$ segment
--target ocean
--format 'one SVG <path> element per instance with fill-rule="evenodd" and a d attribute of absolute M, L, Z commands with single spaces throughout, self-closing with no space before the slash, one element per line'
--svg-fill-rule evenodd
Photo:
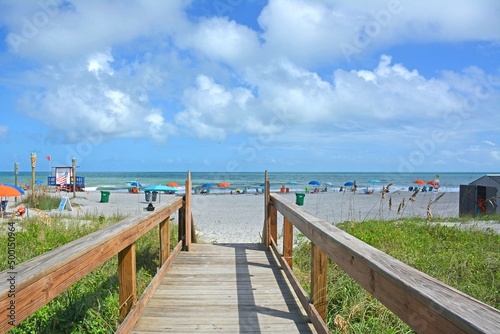
<path fill-rule="evenodd" d="M 315 180 L 319 182 L 322 189 L 327 187 L 328 191 L 337 191 L 347 182 L 355 180 L 359 190 L 368 187 L 376 191 L 392 182 L 391 190 L 406 189 L 410 186 L 414 186 L 413 181 L 420 179 L 426 182 L 436 179 L 436 173 L 388 173 L 374 172 L 370 173 L 328 172 L 268 172 L 271 185 L 271 191 L 278 191 L 283 185 L 293 191 L 302 191 L 307 187 L 312 188 L 317 187 L 309 185 L 310 181 Z M 126 181 L 136 180 L 145 187 L 172 182 L 176 182 L 181 186 L 180 193 L 184 187 L 187 176 L 186 172 L 77 172 L 77 176 L 85 176 L 85 185 L 88 190 L 111 189 L 118 191 L 126 191 Z M 193 188 L 201 187 L 202 184 L 210 183 L 214 185 L 209 192 L 228 192 L 232 190 L 248 188 L 251 193 L 263 187 L 261 185 L 264 181 L 264 172 L 191 172 Z M 440 173 L 439 178 L 441 185 L 440 191 L 453 192 L 459 192 L 460 184 L 468 184 L 486 174 L 484 173 Z M 18 185 L 29 185 L 31 181 L 31 172 L 18 172 Z M 14 183 L 15 177 L 13 172 L 0 172 L 0 183 Z M 48 172 L 36 172 L 35 179 L 47 184 Z M 220 189 L 216 186 L 222 182 L 229 182 L 232 188 Z M 381 182 L 368 182 L 375 179 Z"/>

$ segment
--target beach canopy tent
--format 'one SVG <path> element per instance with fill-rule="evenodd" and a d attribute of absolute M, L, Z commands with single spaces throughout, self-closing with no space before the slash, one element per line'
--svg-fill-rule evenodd
<path fill-rule="evenodd" d="M 160 184 L 160 185 L 149 186 L 143 189 L 145 191 L 149 191 L 166 192 L 176 192 L 178 189 L 174 187 L 169 186 Z"/>

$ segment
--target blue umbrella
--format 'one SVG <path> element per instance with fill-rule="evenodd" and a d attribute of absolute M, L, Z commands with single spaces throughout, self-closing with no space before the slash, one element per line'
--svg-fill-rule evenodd
<path fill-rule="evenodd" d="M 130 185 L 132 187 L 137 187 L 142 188 L 143 186 L 142 184 L 135 181 L 126 181 L 126 183 Z"/>
<path fill-rule="evenodd" d="M 355 183 L 351 181 L 347 181 L 349 182 L 344 183 L 344 186 L 353 186 L 354 184 Z"/>
<path fill-rule="evenodd" d="M 205 183 L 200 186 L 204 188 L 213 187 L 213 184 L 211 183 Z"/>
<path fill-rule="evenodd" d="M 319 186 L 320 184 L 320 182 L 316 180 L 313 180 L 308 183 L 311 185 L 315 185 Z"/>
<path fill-rule="evenodd" d="M 376 183 L 380 182 L 380 181 L 376 179 L 372 179 L 372 180 L 367 181 L 370 183 Z"/>
<path fill-rule="evenodd" d="M 35 182 L 33 183 L 37 184 L 41 184 L 45 183 L 41 180 L 35 180 Z"/>
<path fill-rule="evenodd" d="M 15 185 L 11 184 L 4 184 L 4 185 L 14 188 L 19 191 L 23 196 L 25 193 L 23 189 Z"/>

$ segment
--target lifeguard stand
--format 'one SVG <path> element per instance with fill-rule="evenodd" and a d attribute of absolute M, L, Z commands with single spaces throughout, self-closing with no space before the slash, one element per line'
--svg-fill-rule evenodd
<path fill-rule="evenodd" d="M 58 190 L 71 192 L 73 189 L 73 182 L 75 182 L 75 191 L 83 191 L 85 187 L 85 178 L 80 176 L 73 176 L 73 166 L 60 166 L 58 167 L 54 167 L 54 175 L 48 177 L 48 182 L 46 183 L 50 186 L 55 186 Z"/>

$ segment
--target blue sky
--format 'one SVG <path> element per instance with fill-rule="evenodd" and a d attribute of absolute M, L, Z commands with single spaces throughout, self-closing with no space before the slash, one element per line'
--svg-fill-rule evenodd
<path fill-rule="evenodd" d="M 81 171 L 269 171 L 497 172 L 500 162 L 500 0 L 413 1 L 261 0 L 180 1 L 52 0 L 28 1 L 0 0 L 0 171 L 11 171 L 16 161 L 22 171 L 30 171 L 30 153 L 36 152 L 40 170 L 47 170 L 49 154 L 53 165 L 70 165 L 72 156 L 76 158 Z"/>

